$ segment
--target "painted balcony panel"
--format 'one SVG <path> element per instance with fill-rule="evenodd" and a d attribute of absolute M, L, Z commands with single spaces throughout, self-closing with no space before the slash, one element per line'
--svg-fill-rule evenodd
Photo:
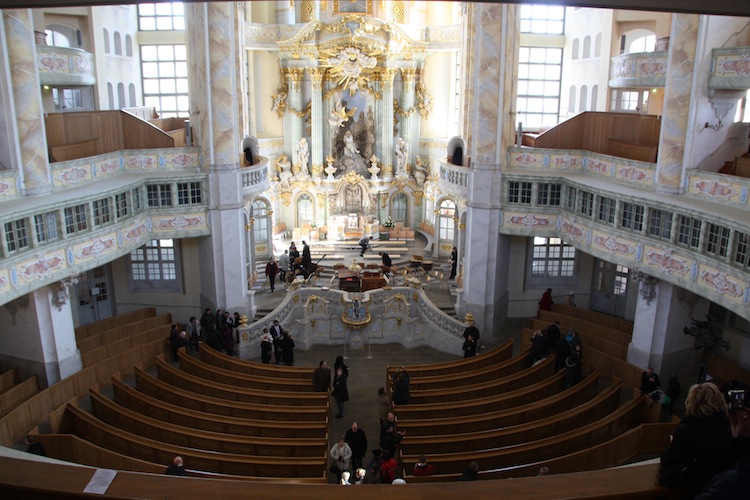
<path fill-rule="evenodd" d="M 609 86 L 613 88 L 645 88 L 664 87 L 666 82 L 666 75 L 668 64 L 668 51 L 659 51 L 657 52 L 623 54 L 611 59 Z"/>
<path fill-rule="evenodd" d="M 750 47 L 736 47 L 734 48 L 720 48 L 712 50 L 712 67 L 709 79 L 709 88 L 713 89 L 732 90 L 743 90 L 750 89 Z"/>
<path fill-rule="evenodd" d="M 96 84 L 94 61 L 94 55 L 80 49 L 37 45 L 37 63 L 41 85 L 68 85 L 87 86 Z"/>

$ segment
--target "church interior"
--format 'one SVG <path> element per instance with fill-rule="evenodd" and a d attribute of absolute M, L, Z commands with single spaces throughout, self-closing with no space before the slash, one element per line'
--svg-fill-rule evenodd
<path fill-rule="evenodd" d="M 393 391 L 394 373 L 403 364 L 411 376 L 411 402 L 389 406 L 405 436 L 395 451 L 405 499 L 503 491 L 508 498 L 592 497 L 686 498 L 685 492 L 658 485 L 658 456 L 668 447 L 690 386 L 697 381 L 750 381 L 750 7 L 740 2 L 573 0 L 556 3 L 359 0 L 128 3 L 119 0 L 10 0 L 0 11 L 0 317 L 0 458 L 0 489 L 37 498 L 81 497 L 91 491 L 118 498 L 204 495 L 210 487 L 227 499 L 246 495 L 249 484 L 262 496 L 341 497 L 328 452 L 356 417 L 377 449 L 376 390 Z M 336 398 L 314 391 L 309 380 L 319 361 L 342 354 L 352 369 L 346 419 L 336 419 Z M 582 352 L 575 381 L 552 345 L 538 358 L 535 337 L 557 322 L 564 334 L 575 329 Z M 278 320 L 294 341 L 294 362 L 260 364 L 263 338 Z M 648 368 L 684 388 L 676 405 L 654 400 L 638 390 Z M 202 322 L 206 310 L 232 317 L 226 343 L 206 340 L 219 321 Z M 176 456 L 184 456 L 190 482 L 179 483 L 161 474 Z M 49 458 L 27 462 L 26 435 L 44 447 Z M 436 474 L 418 477 L 411 472 L 424 453 Z M 480 482 L 458 481 L 470 462 L 477 462 Z M 468 351 L 466 330 L 473 324 L 482 335 Z M 368 486 L 357 491 L 364 499 L 385 494 Z M 172 351 L 171 324 L 185 345 Z"/>

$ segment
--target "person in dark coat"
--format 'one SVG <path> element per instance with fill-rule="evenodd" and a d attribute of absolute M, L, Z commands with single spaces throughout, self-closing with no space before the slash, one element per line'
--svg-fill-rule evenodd
<path fill-rule="evenodd" d="M 570 345 L 564 338 L 560 338 L 557 342 L 555 348 L 556 357 L 555 364 L 555 371 L 557 372 L 565 366 L 565 361 L 570 353 Z"/>
<path fill-rule="evenodd" d="M 393 424 L 387 423 L 381 434 L 380 441 L 380 446 L 383 451 L 388 451 L 392 456 L 396 456 L 396 449 L 402 440 L 405 433 L 404 431 L 396 431 Z"/>
<path fill-rule="evenodd" d="M 464 342 L 462 348 L 464 352 L 464 358 L 472 357 L 476 355 L 476 343 L 473 336 L 469 335 L 467 339 Z"/>
<path fill-rule="evenodd" d="M 706 486 L 714 475 L 731 467 L 734 463 L 732 452 L 732 436 L 728 419 L 726 415 L 727 406 L 724 398 L 716 386 L 710 383 L 703 383 L 691 386 L 685 402 L 685 416 L 676 427 L 671 443 L 660 459 L 661 463 L 659 482 L 662 486 L 686 488 L 691 499 Z"/>
<path fill-rule="evenodd" d="M 337 372 L 340 367 L 344 373 L 348 378 L 349 372 L 348 366 L 344 363 L 344 358 L 340 355 L 336 357 L 334 365 L 334 373 L 336 373 Z"/>
<path fill-rule="evenodd" d="M 460 479 L 462 481 L 474 481 L 478 479 L 478 475 L 479 467 L 477 462 L 470 462 L 464 471 Z"/>
<path fill-rule="evenodd" d="M 41 443 L 35 441 L 31 435 L 27 435 L 25 438 L 25 443 L 27 446 L 26 452 L 28 453 L 46 457 L 47 455 L 46 451 Z"/>
<path fill-rule="evenodd" d="M 210 308 L 206 308 L 200 320 L 200 324 L 202 332 L 206 335 L 213 329 L 215 328 L 216 321 L 214 316 Z"/>
<path fill-rule="evenodd" d="M 653 369 L 650 366 L 647 371 L 643 372 L 641 376 L 641 380 L 640 391 L 645 394 L 649 394 L 656 390 L 660 387 L 660 380 L 658 375 L 654 373 Z"/>
<path fill-rule="evenodd" d="M 360 428 L 356 422 L 354 422 L 349 430 L 345 433 L 344 440 L 348 444 L 352 451 L 352 466 L 355 470 L 362 467 L 362 462 L 367 452 L 368 448 L 367 444 L 368 442 L 365 432 Z"/>
<path fill-rule="evenodd" d="M 535 330 L 532 336 L 531 341 L 532 343 L 530 353 L 532 364 L 544 358 L 546 351 L 546 347 L 547 343 L 543 333 L 541 330 Z"/>
<path fill-rule="evenodd" d="M 582 371 L 582 357 L 579 345 L 575 350 L 573 350 L 565 360 L 566 378 L 566 387 L 569 388 L 576 384 L 580 379 Z"/>
<path fill-rule="evenodd" d="M 561 336 L 561 332 L 559 328 L 559 321 L 556 321 L 547 327 L 547 336 L 546 334 L 547 342 L 547 350 L 555 350 L 557 343 Z"/>
<path fill-rule="evenodd" d="M 225 323 L 222 326 L 222 330 L 221 332 L 224 349 L 229 356 L 235 356 L 235 343 L 234 334 L 232 328 L 229 324 Z"/>
<path fill-rule="evenodd" d="M 453 247 L 450 255 L 451 267 L 451 272 L 449 278 L 450 279 L 455 279 L 457 272 L 457 248 Z"/>
<path fill-rule="evenodd" d="M 408 373 L 402 365 L 393 376 L 393 396 L 392 398 L 394 403 L 400 405 L 404 405 L 408 403 L 410 398 L 410 389 L 409 391 L 410 378 Z"/>
<path fill-rule="evenodd" d="M 539 309 L 549 311 L 551 310 L 554 303 L 552 296 L 552 289 L 548 288 L 544 293 L 539 303 Z"/>
<path fill-rule="evenodd" d="M 305 270 L 309 270 L 312 265 L 312 261 L 310 248 L 308 244 L 303 239 L 302 243 L 303 245 L 302 256 L 302 260 L 301 265 Z"/>
<path fill-rule="evenodd" d="M 271 337 L 267 329 L 263 329 L 263 334 L 261 338 L 261 362 L 264 364 L 269 364 L 272 356 L 273 350 L 273 345 Z"/>
<path fill-rule="evenodd" d="M 282 357 L 282 351 L 280 345 L 281 341 L 283 338 L 283 330 L 278 320 L 274 320 L 270 331 L 274 348 L 275 360 L 276 364 L 280 364 Z"/>
<path fill-rule="evenodd" d="M 268 278 L 271 292 L 275 291 L 275 279 L 277 274 L 279 274 L 279 268 L 273 256 L 268 260 L 265 270 L 265 274 Z"/>
<path fill-rule="evenodd" d="M 182 457 L 177 456 L 173 458 L 173 463 L 165 471 L 165 475 L 184 476 L 188 476 L 184 468 L 184 463 Z"/>
<path fill-rule="evenodd" d="M 281 347 L 283 361 L 286 366 L 294 366 L 294 349 L 295 345 L 290 333 L 288 331 L 284 330 L 282 339 L 280 343 L 280 349 Z"/>
<path fill-rule="evenodd" d="M 336 370 L 336 372 L 333 383 L 333 390 L 332 395 L 335 399 L 338 407 L 338 412 L 335 418 L 342 418 L 344 415 L 344 403 L 349 400 L 347 385 L 347 376 L 341 367 Z"/>
<path fill-rule="evenodd" d="M 331 385 L 331 372 L 330 368 L 325 360 L 320 360 L 319 367 L 314 370 L 312 378 L 312 382 L 315 392 L 327 392 Z"/>

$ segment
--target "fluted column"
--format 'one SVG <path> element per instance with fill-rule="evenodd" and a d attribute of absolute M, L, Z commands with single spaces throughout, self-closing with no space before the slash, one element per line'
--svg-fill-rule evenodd
<path fill-rule="evenodd" d="M 300 139 L 304 136 L 303 130 L 304 124 L 303 117 L 299 115 L 304 112 L 302 104 L 302 90 L 301 85 L 304 69 L 302 68 L 284 68 L 284 75 L 289 88 L 287 99 L 288 105 L 291 109 L 288 108 L 285 117 L 289 124 L 288 131 L 288 136 L 291 142 L 292 162 L 293 163 L 292 170 L 294 175 L 298 175 L 302 171 L 303 166 L 298 164 L 295 152 Z M 307 172 L 307 165 L 304 165 L 304 171 Z"/>
<path fill-rule="evenodd" d="M 322 86 L 324 70 L 320 68 L 308 68 L 308 72 L 310 76 L 312 85 L 311 108 L 311 135 L 312 133 L 311 143 L 312 153 L 311 158 L 312 162 L 311 169 L 311 173 L 314 178 L 318 179 L 323 177 L 323 161 L 324 157 L 323 148 L 323 129 L 325 121 L 321 118 L 323 114 L 322 109 Z"/>
<path fill-rule="evenodd" d="M 21 165 L 20 171 L 23 182 L 22 189 L 25 194 L 42 194 L 52 191 L 46 141 L 44 118 L 36 56 L 35 39 L 31 11 L 27 9 L 2 10 L 6 45 L 12 91 L 12 98 L 15 108 L 15 116 Z"/>
<path fill-rule="evenodd" d="M 407 145 L 407 151 L 406 166 L 410 165 L 414 149 L 414 137 L 412 131 L 412 123 L 415 119 L 412 110 L 415 104 L 415 78 L 416 70 L 411 68 L 401 68 L 402 78 L 402 87 L 401 102 L 400 106 L 404 114 L 400 119 L 399 133 Z"/>
<path fill-rule="evenodd" d="M 392 180 L 393 176 L 394 144 L 393 123 L 394 125 L 393 86 L 393 82 L 398 69 L 396 68 L 385 68 L 381 73 L 383 111 L 380 132 L 380 139 L 382 146 L 381 152 L 382 156 L 381 160 L 383 165 L 381 174 L 384 180 Z"/>
<path fill-rule="evenodd" d="M 695 102 L 692 98 L 700 16 L 693 14 L 673 14 L 663 110 L 656 171 L 656 187 L 659 191 L 671 193 L 681 192 L 686 167 L 691 166 L 685 164 L 687 138 L 694 131 L 690 129 L 690 118 L 691 108 L 688 103 Z"/>

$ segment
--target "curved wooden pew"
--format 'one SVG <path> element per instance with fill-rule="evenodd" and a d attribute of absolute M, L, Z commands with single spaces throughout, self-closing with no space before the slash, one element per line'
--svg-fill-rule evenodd
<path fill-rule="evenodd" d="M 93 335 L 111 330 L 118 327 L 128 325 L 151 317 L 156 316 L 156 308 L 152 307 L 148 307 L 120 314 L 75 328 L 75 336 L 77 340 L 83 339 Z"/>
<path fill-rule="evenodd" d="M 308 380 L 298 379 L 276 378 L 264 376 L 244 374 L 205 363 L 187 354 L 182 347 L 178 353 L 180 370 L 207 380 L 211 380 L 229 385 L 234 385 L 250 389 L 256 389 L 266 391 L 287 392 L 315 392 L 312 383 L 312 369 L 308 369 Z"/>
<path fill-rule="evenodd" d="M 416 419 L 441 417 L 462 416 L 502 410 L 531 402 L 554 395 L 565 388 L 565 374 L 563 370 L 545 380 L 521 389 L 498 395 L 464 401 L 415 405 L 394 405 L 394 413 L 401 419 Z"/>
<path fill-rule="evenodd" d="M 549 325 L 555 321 L 560 321 L 560 329 L 562 334 L 565 334 L 569 328 L 573 328 L 577 331 L 581 331 L 596 335 L 600 338 L 619 345 L 627 345 L 632 339 L 632 330 L 628 331 L 624 331 L 613 328 L 606 327 L 601 324 L 582 320 L 565 316 L 555 313 L 545 311 L 538 313 L 538 318 L 532 318 L 529 323 L 530 328 L 535 329 L 546 329 Z"/>
<path fill-rule="evenodd" d="M 77 338 L 76 343 L 79 350 L 82 354 L 99 347 L 105 346 L 116 341 L 131 337 L 152 329 L 160 329 L 163 338 L 167 338 L 169 334 L 169 328 L 173 318 L 169 312 L 158 316 L 153 316 L 130 322 L 85 337 Z"/>
<path fill-rule="evenodd" d="M 187 389 L 180 388 L 153 377 L 140 368 L 135 368 L 136 386 L 139 391 L 171 404 L 218 415 L 225 415 L 239 418 L 273 420 L 326 421 L 329 414 L 329 406 L 301 406 L 279 405 L 270 406 L 263 404 L 239 402 L 195 393 Z"/>
<path fill-rule="evenodd" d="M 476 460 L 484 471 L 558 457 L 596 445 L 613 438 L 635 425 L 642 423 L 642 418 L 649 401 L 646 396 L 640 395 L 603 418 L 574 430 L 552 437 L 530 442 L 477 451 L 439 454 L 431 454 L 429 460 L 441 473 L 461 473 L 468 463 Z M 418 455 L 402 455 L 402 463 L 416 463 Z"/>
<path fill-rule="evenodd" d="M 326 436 L 328 431 L 328 420 L 312 421 L 299 421 L 271 419 L 267 420 L 242 418 L 208 413 L 171 404 L 149 396 L 123 383 L 117 375 L 112 380 L 112 387 L 115 401 L 120 405 L 143 415 L 186 427 L 229 434 L 275 438 L 310 438 Z"/>
<path fill-rule="evenodd" d="M 34 375 L 29 378 L 17 384 L 0 394 L 0 417 L 5 416 L 40 392 L 37 375 Z"/>
<path fill-rule="evenodd" d="M 326 472 L 327 452 L 318 457 L 276 457 L 245 455 L 203 450 L 161 442 L 131 433 L 105 423 L 77 407 L 76 402 L 69 402 L 66 411 L 66 416 L 75 434 L 84 439 L 105 448 L 139 459 L 157 463 L 170 463 L 175 456 L 180 455 L 195 469 L 225 474 L 276 477 L 320 477 Z"/>
<path fill-rule="evenodd" d="M 89 393 L 94 416 L 103 422 L 129 432 L 158 441 L 203 450 L 246 455 L 286 457 L 314 457 L 326 453 L 328 441 L 327 436 L 311 438 L 272 438 L 236 435 L 190 428 L 145 416 L 121 406 L 105 397 L 93 387 Z"/>
<path fill-rule="evenodd" d="M 612 342 L 604 339 L 594 334 L 583 331 L 577 331 L 585 350 L 586 349 L 593 348 L 622 359 L 627 359 L 627 354 L 628 346 Z M 521 344 L 522 348 L 529 348 L 531 345 L 531 339 L 535 329 L 531 328 L 523 328 L 521 336 Z"/>
<path fill-rule="evenodd" d="M 447 388 L 452 387 L 459 387 L 467 384 L 467 382 L 476 383 L 496 380 L 499 378 L 506 377 L 519 372 L 531 366 L 530 350 L 524 350 L 519 355 L 493 365 L 471 368 L 467 368 L 461 375 L 450 374 L 427 376 L 413 376 L 410 372 L 410 391 Z"/>
<path fill-rule="evenodd" d="M 187 373 L 174 367 L 164 360 L 164 355 L 159 355 L 156 360 L 158 378 L 172 385 L 201 394 L 228 400 L 269 405 L 326 406 L 329 401 L 329 394 L 316 392 L 297 392 L 265 391 L 253 389 L 247 389 L 240 387 L 207 380 Z"/>
<path fill-rule="evenodd" d="M 555 395 L 523 405 L 503 410 L 456 417 L 423 418 L 411 420 L 403 418 L 398 419 L 398 430 L 405 430 L 410 437 L 435 434 L 449 434 L 461 428 L 464 432 L 474 432 L 508 426 L 518 425 L 524 422 L 542 419 L 552 413 L 562 412 L 583 404 L 596 395 L 600 379 L 598 370 L 593 372 L 582 381 L 574 386 Z"/>
<path fill-rule="evenodd" d="M 408 365 L 404 366 L 412 379 L 420 377 L 443 375 L 451 375 L 462 374 L 468 370 L 494 365 L 502 362 L 511 358 L 513 349 L 513 340 L 510 339 L 499 346 L 485 353 L 469 358 L 461 358 L 454 361 L 430 364 L 412 365 Z M 393 375 L 399 367 L 389 365 L 387 368 L 387 377 L 389 385 Z"/>
<path fill-rule="evenodd" d="M 562 314 L 567 317 L 577 318 L 618 330 L 632 333 L 634 326 L 633 321 L 603 313 L 582 308 L 566 305 L 568 304 L 555 304 L 550 312 Z"/>
<path fill-rule="evenodd" d="M 21 381 L 20 372 L 18 367 L 14 367 L 6 372 L 3 372 L 0 376 L 0 395 L 17 384 Z"/>
<path fill-rule="evenodd" d="M 159 340 L 164 340 L 168 334 L 168 326 L 164 325 L 140 333 L 129 336 L 120 340 L 110 342 L 102 346 L 92 349 L 81 354 L 82 366 L 87 367 L 131 349 L 140 345 Z"/>
<path fill-rule="evenodd" d="M 553 355 L 530 368 L 524 369 L 516 373 L 485 382 L 476 383 L 473 377 L 469 374 L 464 385 L 439 389 L 415 390 L 410 390 L 409 405 L 445 402 L 470 399 L 490 396 L 522 388 L 544 380 L 554 374 L 555 359 Z"/>
<path fill-rule="evenodd" d="M 214 350 L 205 343 L 201 343 L 199 352 L 201 362 L 238 373 L 250 375 L 269 377 L 277 379 L 296 379 L 303 380 L 311 384 L 314 367 L 294 366 L 277 365 L 265 364 L 252 361 L 235 358 Z"/>
<path fill-rule="evenodd" d="M 464 452 L 509 446 L 556 436 L 605 417 L 618 408 L 622 383 L 617 383 L 584 404 L 560 413 L 549 413 L 549 416 L 540 420 L 535 420 L 512 426 L 474 432 L 466 432 L 456 427 L 453 434 L 412 436 L 407 433 L 400 445 L 401 453 L 407 455 L 434 454 Z"/>

